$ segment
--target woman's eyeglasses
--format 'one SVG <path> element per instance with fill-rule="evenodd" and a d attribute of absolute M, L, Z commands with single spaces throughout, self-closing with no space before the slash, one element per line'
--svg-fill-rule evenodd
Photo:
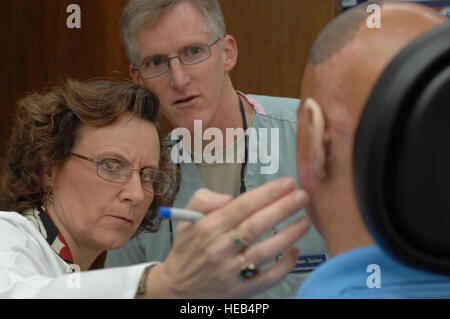
<path fill-rule="evenodd" d="M 71 155 L 90 162 L 97 166 L 97 175 L 104 180 L 116 183 L 124 183 L 130 180 L 133 170 L 135 170 L 139 172 L 140 177 L 143 189 L 155 195 L 164 195 L 170 188 L 173 184 L 172 178 L 165 173 L 157 169 L 150 167 L 145 167 L 138 169 L 133 168 L 129 162 L 125 160 L 116 158 L 107 158 L 96 160 L 79 154 L 71 153 L 69 154 Z"/>

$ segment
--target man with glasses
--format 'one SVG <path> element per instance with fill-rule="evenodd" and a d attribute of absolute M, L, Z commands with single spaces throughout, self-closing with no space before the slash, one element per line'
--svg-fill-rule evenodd
<path fill-rule="evenodd" d="M 130 63 L 129 71 L 134 82 L 143 85 L 158 96 L 163 114 L 175 129 L 168 137 L 168 142 L 175 141 L 180 151 L 194 159 L 203 154 L 210 140 L 201 139 L 202 143 L 196 143 L 195 136 L 200 133 L 196 124 L 200 123 L 203 131 L 212 128 L 221 132 L 222 140 L 218 141 L 222 148 L 218 147 L 213 150 L 215 158 L 228 158 L 219 162 L 197 161 L 179 163 L 180 173 L 180 187 L 176 196 L 174 207 L 185 207 L 197 189 L 205 188 L 237 197 L 242 193 L 282 176 L 296 177 L 295 149 L 288 147 L 296 142 L 296 115 L 297 105 L 281 106 L 269 101 L 263 103 L 234 89 L 229 74 L 237 62 L 238 51 L 235 39 L 226 33 L 224 20 L 218 0 L 130 0 L 124 10 L 121 21 L 121 35 Z M 138 235 L 120 250 L 108 253 L 107 266 L 127 265 L 152 260 L 165 260 L 171 247 L 176 228 L 176 222 L 163 220 L 158 233 Z M 313 227 L 297 245 L 301 252 L 295 271 L 276 286 L 257 297 L 278 298 L 293 296 L 299 285 L 312 270 L 326 258 L 326 247 L 322 238 Z M 244 133 L 248 128 L 267 129 L 269 142 L 273 141 L 271 128 L 277 131 L 275 145 L 267 145 L 267 149 L 278 150 L 277 157 L 281 158 L 278 169 L 272 174 L 261 174 L 263 164 L 259 157 L 256 163 L 247 161 L 252 152 L 252 139 L 259 138 L 255 134 L 248 136 Z M 236 234 L 231 240 L 244 249 L 252 243 L 245 239 L 251 234 Z M 226 129 L 241 129 L 232 139 L 227 138 Z M 190 132 L 189 138 L 178 139 L 180 129 Z M 280 229 L 273 229 L 268 235 L 276 233 Z"/>

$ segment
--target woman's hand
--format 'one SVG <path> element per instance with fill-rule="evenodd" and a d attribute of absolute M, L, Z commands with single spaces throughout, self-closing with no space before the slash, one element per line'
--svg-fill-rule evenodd
<path fill-rule="evenodd" d="M 269 237 L 250 246 L 237 245 L 235 241 L 236 231 L 250 244 L 305 206 L 309 197 L 304 191 L 296 190 L 294 180 L 290 178 L 282 178 L 266 184 L 244 194 L 233 201 L 231 196 L 218 194 L 204 189 L 197 191 L 186 208 L 203 212 L 207 215 L 196 223 L 179 222 L 175 243 L 168 257 L 164 263 L 153 267 L 147 278 L 147 298 L 247 298 L 274 285 L 294 269 L 299 250 L 291 246 L 304 235 L 310 227 L 307 218 L 300 218 L 274 235 Z M 257 267 L 273 259 L 280 255 L 284 255 L 278 262 L 249 278 L 241 277 L 240 272 L 243 266 L 252 264 Z"/>

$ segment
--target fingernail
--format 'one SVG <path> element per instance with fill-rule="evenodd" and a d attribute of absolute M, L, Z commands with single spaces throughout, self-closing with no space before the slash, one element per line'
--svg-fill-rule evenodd
<path fill-rule="evenodd" d="M 285 178 L 283 181 L 281 186 L 285 189 L 288 189 L 294 186 L 294 181 L 290 178 Z"/>
<path fill-rule="evenodd" d="M 297 190 L 295 195 L 295 199 L 297 203 L 304 203 L 304 204 L 308 203 L 309 199 L 309 197 L 308 195 L 305 191 L 301 190 Z"/>
<path fill-rule="evenodd" d="M 301 218 L 297 221 L 299 225 L 303 227 L 307 227 L 309 225 L 309 221 L 308 219 L 303 217 L 304 218 Z"/>
<path fill-rule="evenodd" d="M 223 205 L 231 201 L 232 199 L 233 198 L 229 195 L 219 194 L 221 195 L 217 197 L 216 202 L 217 203 L 220 205 Z"/>

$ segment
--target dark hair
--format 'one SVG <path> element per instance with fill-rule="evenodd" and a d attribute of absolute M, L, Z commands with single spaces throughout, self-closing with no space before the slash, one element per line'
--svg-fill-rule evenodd
<path fill-rule="evenodd" d="M 9 140 L 6 159 L 2 166 L 2 171 L 0 183 L 0 209 L 21 213 L 26 209 L 42 205 L 48 189 L 42 182 L 41 176 L 52 166 L 61 163 L 67 159 L 77 139 L 81 126 L 102 127 L 112 124 L 122 115 L 126 113 L 131 113 L 137 117 L 151 122 L 157 127 L 160 145 L 160 169 L 172 176 L 171 168 L 168 163 L 167 157 L 168 153 L 165 148 L 162 137 L 158 98 L 145 88 L 127 81 L 116 80 L 112 81 L 100 80 L 82 82 L 68 79 L 63 85 L 54 88 L 42 94 L 34 93 L 27 96 L 18 102 L 11 136 Z M 162 205 L 167 205 L 173 199 L 156 195 L 141 225 L 140 230 L 157 231 L 159 224 L 159 219 L 155 218 L 157 208 Z"/>

